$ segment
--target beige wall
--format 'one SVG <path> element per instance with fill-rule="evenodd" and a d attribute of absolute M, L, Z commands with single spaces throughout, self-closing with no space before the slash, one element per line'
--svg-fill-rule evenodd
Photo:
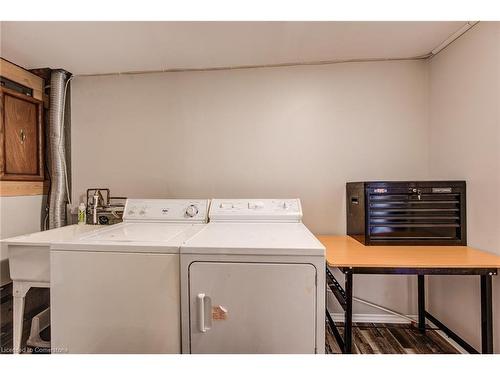
<path fill-rule="evenodd" d="M 500 201 L 498 197 L 500 190 L 500 22 L 491 23 L 481 22 L 466 34 L 429 62 L 430 95 L 430 178 L 467 179 L 467 190 L 468 245 L 500 254 Z M 430 277 L 429 308 L 434 314 L 479 348 L 480 342 L 479 277 L 464 278 L 454 277 Z M 494 301 L 495 351 L 500 354 L 500 276 L 494 278 Z"/>
<path fill-rule="evenodd" d="M 19 235 L 40 231 L 41 227 L 42 208 L 45 201 L 45 196 L 40 195 L 36 196 L 0 197 L 0 239 L 3 239 Z M 0 250 L 0 286 L 10 282 L 8 263 L 8 253 L 5 245 L 1 243 Z"/>
<path fill-rule="evenodd" d="M 75 204 L 87 188 L 97 186 L 109 187 L 114 195 L 133 197 L 300 197 L 303 203 L 305 223 L 316 233 L 345 234 L 345 182 L 355 180 L 386 179 L 423 179 L 428 174 L 427 95 L 427 66 L 423 61 L 338 64 L 339 65 L 209 72 L 193 72 L 74 78 L 72 85 L 72 161 Z M 415 312 L 414 295 L 414 282 L 401 277 L 366 276 L 356 287 L 355 294 L 406 313 Z"/>

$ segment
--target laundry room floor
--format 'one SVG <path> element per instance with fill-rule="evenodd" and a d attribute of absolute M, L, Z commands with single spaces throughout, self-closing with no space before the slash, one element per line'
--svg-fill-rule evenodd
<path fill-rule="evenodd" d="M 0 354 L 12 354 L 13 334 L 13 308 L 12 283 L 0 287 Z M 31 319 L 37 314 L 49 306 L 50 293 L 48 288 L 33 288 L 27 293 L 23 327 L 23 342 L 25 343 L 29 336 L 31 325 Z"/>
<path fill-rule="evenodd" d="M 425 336 L 409 324 L 353 323 L 353 351 L 357 354 L 458 354 L 460 353 L 435 330 L 429 327 Z M 341 354 L 340 349 L 327 323 L 326 328 L 326 354 Z M 343 327 L 339 324 L 338 330 L 343 334 Z"/>

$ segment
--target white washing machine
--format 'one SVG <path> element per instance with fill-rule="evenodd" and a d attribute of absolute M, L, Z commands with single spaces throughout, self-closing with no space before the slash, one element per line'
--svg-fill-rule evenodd
<path fill-rule="evenodd" d="M 306 227 L 301 221 L 303 215 L 299 199 L 264 200 L 217 199 L 212 201 L 209 216 L 210 223 L 202 230 L 188 240 L 181 248 L 182 353 L 324 353 L 325 343 L 325 248 Z"/>
<path fill-rule="evenodd" d="M 207 220 L 209 200 L 175 200 L 171 199 L 145 200 L 128 199 L 126 203 L 123 222 L 77 240 L 58 243 L 51 246 L 50 257 L 51 267 L 51 348 L 54 353 L 181 353 L 179 263 L 179 249 L 182 243 L 203 228 Z"/>

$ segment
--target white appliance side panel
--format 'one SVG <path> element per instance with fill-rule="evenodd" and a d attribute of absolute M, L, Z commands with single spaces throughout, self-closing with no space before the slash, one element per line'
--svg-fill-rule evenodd
<path fill-rule="evenodd" d="M 57 352 L 76 353 L 180 353 L 180 315 L 179 254 L 153 254 L 51 251 L 51 348 Z"/>
<path fill-rule="evenodd" d="M 316 268 L 310 264 L 242 263 L 218 262 L 195 262 L 190 265 L 189 272 L 190 324 L 190 353 L 315 353 L 316 333 Z M 202 315 L 204 320 L 203 327 L 200 321 Z M 202 302 L 200 294 L 206 295 Z M 202 333 L 204 327 L 209 328 Z"/>

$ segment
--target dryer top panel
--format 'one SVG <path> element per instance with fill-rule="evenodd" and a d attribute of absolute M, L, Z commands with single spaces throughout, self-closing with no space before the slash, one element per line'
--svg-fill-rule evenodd
<path fill-rule="evenodd" d="M 302 211 L 300 199 L 213 199 L 211 205 L 209 215 L 209 221 L 216 222 L 301 222 L 302 216 Z"/>
<path fill-rule="evenodd" d="M 182 222 L 207 223 L 209 200 L 185 199 L 127 199 L 124 211 L 123 220 L 126 222 Z"/>
<path fill-rule="evenodd" d="M 325 248 L 307 228 L 303 223 L 282 223 L 256 222 L 252 223 L 234 222 L 211 222 L 205 226 L 197 233 L 188 239 L 181 247 L 180 254 L 190 254 L 261 255 L 295 255 L 324 256 Z"/>

